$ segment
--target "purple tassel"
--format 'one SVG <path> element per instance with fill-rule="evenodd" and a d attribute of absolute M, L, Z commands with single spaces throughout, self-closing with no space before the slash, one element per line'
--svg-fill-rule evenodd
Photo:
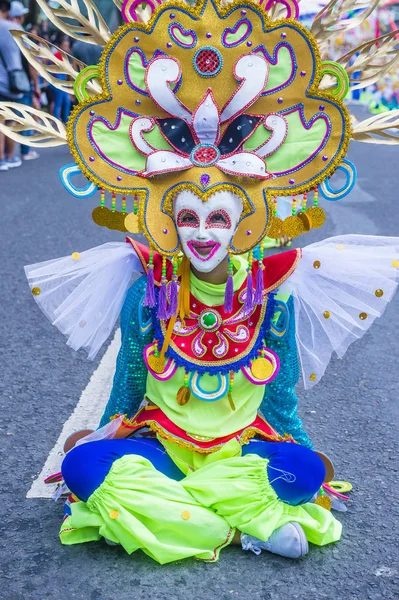
<path fill-rule="evenodd" d="M 225 313 L 231 313 L 233 308 L 233 299 L 234 291 L 233 280 L 233 276 L 232 272 L 229 271 L 227 280 L 225 290 L 224 309 Z"/>
<path fill-rule="evenodd" d="M 168 320 L 167 299 L 167 280 L 162 278 L 162 283 L 158 299 L 158 311 L 157 316 L 159 320 Z"/>
<path fill-rule="evenodd" d="M 246 296 L 244 304 L 244 311 L 247 312 L 251 312 L 253 308 L 254 304 L 253 293 L 253 278 L 252 273 L 250 270 L 248 273 L 247 279 L 247 283 Z"/>
<path fill-rule="evenodd" d="M 150 265 L 148 271 L 145 297 L 143 301 L 143 306 L 147 306 L 151 308 L 155 307 L 155 299 L 154 276 L 154 267 Z"/>
<path fill-rule="evenodd" d="M 177 277 L 178 276 L 174 275 L 172 277 L 172 281 L 170 287 L 170 300 L 168 312 L 168 318 L 170 318 L 176 315 L 177 314 L 178 302 L 178 294 Z"/>
<path fill-rule="evenodd" d="M 256 277 L 256 284 L 254 302 L 255 305 L 262 305 L 263 301 L 263 292 L 264 288 L 263 277 L 263 269 L 261 265 L 259 265 L 259 266 Z"/>

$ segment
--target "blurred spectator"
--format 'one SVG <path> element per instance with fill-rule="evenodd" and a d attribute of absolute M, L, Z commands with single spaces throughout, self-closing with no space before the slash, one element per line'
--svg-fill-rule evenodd
<path fill-rule="evenodd" d="M 10 34 L 10 30 L 16 28 L 17 24 L 9 20 L 9 16 L 11 5 L 8 0 L 0 0 L 0 101 L 6 102 L 15 101 L 20 101 L 24 94 L 12 92 L 10 88 L 10 72 L 22 70 L 21 52 Z M 5 171 L 11 168 L 19 167 L 22 163 L 21 159 L 15 155 L 15 142 L 9 138 L 5 139 L 4 135 L 0 133 L 0 171 Z"/>
<path fill-rule="evenodd" d="M 39 84 L 39 77 L 37 71 L 31 67 L 26 58 L 22 55 L 22 67 L 25 71 L 31 83 L 31 87 L 29 91 L 25 93 L 19 101 L 26 106 L 33 107 L 33 97 L 36 101 L 36 107 L 41 108 L 37 104 L 41 94 Z M 26 14 L 30 11 L 18 0 L 13 0 L 11 3 L 9 18 L 11 20 L 19 26 L 22 30 Z M 21 144 L 21 158 L 24 160 L 34 160 L 39 158 L 39 154 L 28 146 Z M 21 135 L 29 136 L 31 135 L 31 131 L 24 131 Z"/>
<path fill-rule="evenodd" d="M 97 65 L 99 61 L 103 47 L 96 45 L 83 42 L 78 40 L 73 42 L 72 50 L 73 56 L 78 60 L 88 65 Z"/>
<path fill-rule="evenodd" d="M 71 99 L 69 94 L 53 86 L 49 86 L 52 90 L 54 101 L 52 115 L 66 123 L 67 122 L 71 108 Z M 71 52 L 71 48 L 69 38 L 65 34 L 61 34 L 57 39 L 57 44 L 60 49 L 70 54 Z M 58 51 L 53 55 L 60 60 L 63 60 L 61 52 Z M 67 80 L 67 75 L 59 74 L 56 77 L 61 80 Z"/>

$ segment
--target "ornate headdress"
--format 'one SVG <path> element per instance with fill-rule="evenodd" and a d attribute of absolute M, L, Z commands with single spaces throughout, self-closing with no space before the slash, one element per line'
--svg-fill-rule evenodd
<path fill-rule="evenodd" d="M 319 191 L 328 200 L 340 199 L 354 187 L 356 174 L 354 166 L 345 158 L 350 138 L 364 142 L 397 143 L 398 110 L 353 125 L 343 101 L 348 92 L 350 77 L 356 73 L 356 87 L 368 86 L 399 62 L 393 32 L 358 47 L 337 62 L 321 59 L 335 33 L 359 25 L 378 4 L 354 0 L 333 0 L 317 15 L 310 31 L 298 21 L 299 10 L 296 0 L 273 0 L 266 2 L 201 0 L 193 7 L 180 0 L 155 5 L 149 0 L 143 12 L 141 0 L 116 1 L 126 23 L 112 36 L 92 0 L 84 0 L 86 15 L 80 13 L 74 0 L 61 0 L 56 10 L 44 0 L 36 0 L 46 14 L 63 31 L 80 40 L 105 45 L 99 66 L 85 66 L 61 51 L 62 60 L 54 56 L 52 45 L 36 36 L 19 31 L 12 32 L 20 48 L 41 75 L 58 88 L 75 93 L 78 101 L 66 129 L 60 121 L 42 112 L 12 103 L 0 104 L 0 130 L 19 141 L 38 147 L 68 143 L 75 161 L 61 169 L 61 179 L 68 191 L 81 198 L 100 192 L 100 205 L 92 214 L 97 224 L 121 231 L 143 232 L 153 250 L 170 257 L 179 252 L 179 240 L 172 213 L 172 200 L 181 187 L 190 188 L 204 200 L 219 189 L 228 189 L 242 198 L 244 209 L 231 245 L 232 253 L 247 253 L 265 237 L 296 236 L 324 223 L 324 212 L 318 205 Z M 277 217 L 277 199 L 282 196 L 292 196 L 292 214 L 283 221 Z M 328 179 L 338 168 L 345 173 L 346 183 L 339 191 L 332 188 Z M 89 180 L 86 187 L 78 190 L 71 180 L 79 172 Z M 20 136 L 23 129 L 37 132 L 30 138 Z M 313 206 L 307 206 L 307 192 L 313 192 Z M 350 9 L 359 9 L 349 18 L 342 19 Z M 111 194 L 111 207 L 106 207 L 106 192 Z M 68 76 L 66 80 L 56 78 L 60 72 Z"/>

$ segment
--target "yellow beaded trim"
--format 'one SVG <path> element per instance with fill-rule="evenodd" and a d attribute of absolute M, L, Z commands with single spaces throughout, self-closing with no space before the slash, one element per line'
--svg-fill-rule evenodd
<path fill-rule="evenodd" d="M 225 444 L 225 442 L 209 448 L 202 448 L 188 441 L 173 435 L 166 430 L 154 420 L 147 420 L 139 422 L 135 421 L 134 418 L 128 419 L 125 414 L 122 424 L 130 428 L 141 427 L 147 427 L 162 438 L 181 447 L 194 451 L 200 454 L 211 454 L 216 452 L 222 448 Z M 250 440 L 257 435 L 261 436 L 265 439 L 272 441 L 294 441 L 291 435 L 285 434 L 282 436 L 277 433 L 274 435 L 270 435 L 266 434 L 261 430 L 255 427 L 249 427 L 241 433 L 239 440 L 242 445 L 247 444 Z M 115 419 L 116 415 L 110 419 Z"/>

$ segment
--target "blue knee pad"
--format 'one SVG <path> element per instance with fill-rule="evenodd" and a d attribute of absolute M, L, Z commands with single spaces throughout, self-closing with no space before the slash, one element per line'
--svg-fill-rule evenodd
<path fill-rule="evenodd" d="M 93 492 L 102 484 L 109 472 L 114 462 L 125 455 L 134 454 L 148 459 L 156 469 L 172 479 L 179 480 L 183 479 L 184 475 L 172 461 L 158 440 L 150 439 L 132 438 L 134 439 L 120 439 L 102 440 L 84 443 L 74 448 L 66 455 L 62 465 L 62 473 L 64 480 L 70 491 L 85 503 Z"/>
<path fill-rule="evenodd" d="M 322 485 L 326 474 L 324 463 L 316 453 L 307 447 L 288 442 L 269 442 L 254 440 L 243 447 L 243 455 L 250 454 L 256 454 L 269 460 L 267 470 L 269 481 L 275 492 L 282 501 L 295 506 L 309 502 Z"/>

